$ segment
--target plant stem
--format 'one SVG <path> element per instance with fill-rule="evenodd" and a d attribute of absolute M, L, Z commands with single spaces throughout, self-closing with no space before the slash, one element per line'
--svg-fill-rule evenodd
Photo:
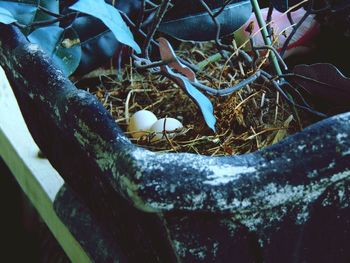
<path fill-rule="evenodd" d="M 255 14 L 260 28 L 261 28 L 261 32 L 265 45 L 270 46 L 272 46 L 272 42 L 270 38 L 267 30 L 265 21 L 262 16 L 261 10 L 259 4 L 257 0 L 251 0 L 252 6 L 253 6 L 253 10 Z M 270 58 L 274 67 L 275 70 L 278 76 L 282 74 L 282 72 L 276 57 L 274 53 L 272 51 L 270 54 Z"/>

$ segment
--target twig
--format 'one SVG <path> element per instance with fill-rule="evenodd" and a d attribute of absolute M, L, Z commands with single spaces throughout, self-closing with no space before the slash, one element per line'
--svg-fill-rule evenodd
<path fill-rule="evenodd" d="M 133 89 L 131 90 L 130 90 L 127 96 L 125 104 L 125 118 L 127 125 L 129 122 L 129 117 L 130 119 L 129 110 L 129 104 L 131 97 L 132 94 L 138 92 L 142 92 L 153 91 L 150 89 Z"/>
<path fill-rule="evenodd" d="M 147 38 L 147 34 L 142 31 L 142 30 L 137 28 L 136 26 L 124 12 L 120 11 L 119 11 L 121 14 L 124 20 L 128 26 L 134 28 L 142 37 Z M 199 69 L 198 66 L 192 64 L 180 58 L 178 58 L 180 62 L 190 68 L 194 71 L 196 72 L 200 70 Z M 151 39 L 151 43 L 158 47 L 159 47 L 159 43 L 157 42 L 153 39 Z"/>
<path fill-rule="evenodd" d="M 327 0 L 327 5 L 323 8 L 317 10 L 313 9 L 314 4 L 314 0 L 312 0 L 306 12 L 297 24 L 293 26 L 293 30 L 292 31 L 289 35 L 281 49 L 280 53 L 281 57 L 283 57 L 292 38 L 299 28 L 307 18 L 310 14 L 314 14 L 318 13 L 323 12 L 330 9 L 331 7 L 330 3 Z M 294 24 L 291 16 L 289 12 L 287 15 L 289 15 L 288 18 L 290 20 L 291 24 Z"/>
<path fill-rule="evenodd" d="M 283 66 L 284 70 L 288 70 L 288 67 L 278 52 L 274 47 L 266 45 L 262 45 L 264 46 L 254 47 L 251 48 L 258 50 L 262 50 L 267 49 L 272 51 L 275 55 L 282 66 Z M 280 76 L 282 75 L 281 73 Z"/>
<path fill-rule="evenodd" d="M 279 102 L 280 94 L 276 89 L 276 104 L 275 111 L 274 124 L 276 124 L 278 116 Z"/>
<path fill-rule="evenodd" d="M 166 140 L 174 151 L 174 152 L 178 152 L 177 151 L 173 144 L 169 138 L 168 134 L 167 136 L 166 124 L 167 120 L 167 115 L 164 120 L 163 127 L 163 135 L 166 139 Z"/>
<path fill-rule="evenodd" d="M 267 15 L 266 22 L 267 30 L 269 35 L 271 35 L 272 32 L 271 27 L 272 16 L 274 8 L 271 2 L 270 4 Z"/>
<path fill-rule="evenodd" d="M 272 83 L 272 84 L 290 104 L 295 106 L 299 108 L 307 111 L 315 115 L 324 118 L 328 116 L 325 114 L 312 109 L 313 108 L 306 107 L 298 104 L 293 101 L 282 89 L 277 82 L 273 79 L 271 75 L 264 71 L 261 71 L 261 76 L 264 80 L 269 81 Z"/>
<path fill-rule="evenodd" d="M 213 16 L 216 17 L 220 15 L 225 9 L 227 6 L 233 2 L 233 0 L 229 0 L 225 2 L 222 6 L 215 14 L 213 12 Z"/>
<path fill-rule="evenodd" d="M 296 89 L 288 82 L 285 82 L 283 83 L 293 89 L 293 93 L 294 92 L 298 95 L 302 102 L 306 107 L 312 108 L 307 102 L 300 92 Z M 301 85 L 299 84 L 297 85 L 304 89 L 305 88 Z"/>
<path fill-rule="evenodd" d="M 295 23 L 291 15 L 291 12 L 288 12 L 287 15 L 287 17 L 291 25 L 294 25 Z"/>
<path fill-rule="evenodd" d="M 54 17 L 59 18 L 63 16 L 65 15 L 63 15 L 52 12 L 46 8 L 42 6 L 39 5 L 38 8 L 39 10 L 49 15 Z"/>
<path fill-rule="evenodd" d="M 280 75 L 283 77 L 295 77 L 303 79 L 308 81 L 315 82 L 315 83 L 331 87 L 333 86 L 329 84 L 328 83 L 317 80 L 306 76 L 294 73 L 287 73 L 285 74 Z"/>
<path fill-rule="evenodd" d="M 132 56 L 134 60 L 134 64 L 137 69 L 141 69 L 142 70 L 152 68 L 156 68 L 160 66 L 166 65 L 170 62 L 164 61 L 159 61 L 151 62 L 151 61 L 146 59 L 140 58 L 134 55 L 132 55 Z M 158 70 L 154 69 L 157 71 L 160 71 Z"/>
<path fill-rule="evenodd" d="M 139 29 L 140 29 L 140 27 L 144 19 L 146 5 L 146 1 L 145 0 L 141 0 L 141 9 L 139 14 L 138 17 L 136 24 L 136 28 Z"/>
<path fill-rule="evenodd" d="M 158 9 L 155 16 L 149 32 L 147 35 L 146 39 L 142 47 L 142 56 L 148 59 L 149 57 L 149 46 L 151 42 L 151 39 L 153 39 L 154 35 L 160 24 L 166 12 L 171 1 L 172 0 L 163 0 Z"/>
<path fill-rule="evenodd" d="M 154 8 L 155 8 L 159 7 L 151 1 L 147 0 L 146 0 L 147 4 L 148 4 Z"/>
<path fill-rule="evenodd" d="M 209 6 L 203 1 L 205 0 L 198 0 L 205 9 L 212 19 L 213 23 L 214 22 L 216 29 L 216 35 L 214 40 L 216 44 L 218 47 L 219 51 L 222 50 L 234 51 L 233 48 L 228 45 L 225 45 L 221 43 L 220 38 L 221 28 L 220 24 L 217 20 L 215 15 L 211 10 Z M 223 57 L 227 57 L 223 54 L 222 55 Z"/>
<path fill-rule="evenodd" d="M 30 23 L 32 24 L 26 25 L 22 24 L 18 22 L 14 23 L 14 25 L 22 29 L 26 29 L 25 28 L 38 26 L 43 27 L 59 22 L 75 18 L 79 16 L 84 16 L 86 15 L 78 12 L 72 12 L 74 13 L 69 13 L 65 15 L 60 16 L 50 20 L 41 21 L 37 21 Z"/>
<path fill-rule="evenodd" d="M 236 51 L 230 55 L 229 60 L 226 61 L 223 66 L 221 72 L 219 79 L 220 84 L 221 82 L 221 81 L 223 74 L 224 71 L 227 67 L 228 62 L 235 56 L 237 56 L 238 52 Z M 251 35 L 251 38 L 248 39 L 241 44 L 238 48 L 238 50 L 242 49 L 245 46 L 250 42 L 251 42 L 252 38 L 256 35 L 263 30 L 263 28 L 259 28 L 256 32 Z M 302 0 L 302 1 L 298 3 L 291 7 L 291 9 L 294 9 L 299 7 L 305 3 L 309 1 L 310 0 Z M 289 11 L 287 11 L 282 14 L 285 14 Z M 268 26 L 271 22 L 266 25 Z M 253 65 L 254 67 L 254 64 Z"/>
<path fill-rule="evenodd" d="M 240 72 L 241 72 L 242 76 L 245 76 L 245 72 L 243 68 L 243 66 L 241 62 L 238 63 L 238 64 Z M 238 53 L 243 50 L 237 49 L 237 45 L 235 40 L 233 40 L 233 45 L 234 49 L 236 49 Z M 258 107 L 257 103 L 255 99 L 255 98 L 252 99 L 255 109 L 259 108 Z M 249 85 L 247 85 L 247 89 L 250 94 L 252 91 Z M 253 65 L 254 71 L 257 72 L 254 67 L 255 64 L 253 60 L 252 61 L 250 64 Z"/>
<path fill-rule="evenodd" d="M 225 96 L 237 91 L 243 88 L 249 84 L 253 82 L 259 78 L 261 74 L 260 71 L 257 71 L 256 73 L 243 80 L 237 84 L 231 87 L 223 89 L 219 89 L 221 90 L 211 88 L 198 82 L 191 82 L 192 85 L 198 88 L 206 91 L 213 95 L 218 96 Z"/>
<path fill-rule="evenodd" d="M 280 56 L 283 57 L 292 38 L 299 28 L 307 18 L 310 14 L 311 13 L 310 9 L 306 11 L 306 12 L 300 20 L 293 28 L 292 32 L 291 32 L 286 40 L 283 45 L 280 52 Z"/>

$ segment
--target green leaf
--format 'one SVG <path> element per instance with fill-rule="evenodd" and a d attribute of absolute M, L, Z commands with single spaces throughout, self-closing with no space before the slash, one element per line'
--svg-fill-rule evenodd
<path fill-rule="evenodd" d="M 12 1 L 0 1 L 0 8 L 2 8 L 6 10 L 10 13 L 11 13 L 15 20 L 16 19 L 20 24 L 29 25 L 33 21 L 36 14 L 37 8 L 39 1 L 32 1 L 29 0 L 25 1 L 18 2 Z"/>
<path fill-rule="evenodd" d="M 198 63 L 197 66 L 200 69 L 198 70 L 203 70 L 206 66 L 212 63 L 219 61 L 221 58 L 222 60 L 222 55 L 220 53 L 216 53 L 210 56 L 206 59 Z"/>
<path fill-rule="evenodd" d="M 213 113 L 213 106 L 210 100 L 203 94 L 198 90 L 185 78 L 183 78 L 185 85 L 186 91 L 195 102 L 197 104 L 203 115 L 204 119 L 210 129 L 211 128 L 215 133 L 215 125 L 216 121 L 215 117 Z"/>
<path fill-rule="evenodd" d="M 54 13 L 59 14 L 59 1 L 55 0 L 40 0 L 40 6 Z M 44 12 L 39 9 L 37 9 L 36 14 L 34 18 L 33 22 L 42 21 L 52 20 L 54 17 Z M 58 23 L 54 23 L 56 24 L 51 24 L 54 25 L 58 25 Z"/>
<path fill-rule="evenodd" d="M 169 74 L 176 78 L 176 79 L 182 83 L 178 83 L 182 88 L 190 97 L 197 105 L 201 111 L 205 121 L 209 128 L 211 128 L 215 133 L 215 126 L 216 120 L 213 112 L 214 112 L 213 106 L 210 100 L 196 88 L 192 85 L 188 78 L 187 78 L 180 74 L 173 71 L 170 67 L 166 66 L 165 65 L 164 70 Z"/>
<path fill-rule="evenodd" d="M 111 5 L 107 4 L 104 0 L 81 0 L 71 6 L 70 5 L 70 9 L 84 13 L 95 17 L 99 19 L 111 30 L 118 41 L 133 48 L 137 53 L 141 52 L 140 48 L 137 43 L 136 43 L 130 30 L 125 23 L 120 14 L 118 10 Z"/>
<path fill-rule="evenodd" d="M 39 9 L 39 6 L 43 7 L 54 13 L 59 13 L 59 1 L 55 0 L 8 0 L 6 1 L 0 1 L 0 8 L 4 9 L 8 12 L 12 14 L 13 18 L 19 23 L 28 26 L 26 29 L 22 30 L 25 35 L 29 34 L 32 30 L 36 29 L 29 27 L 31 23 L 39 21 L 45 21 L 53 19 L 54 17 L 47 14 Z"/>
<path fill-rule="evenodd" d="M 205 11 L 199 0 L 176 0 L 172 2 L 174 6 L 168 11 L 159 27 L 159 31 L 163 32 L 176 38 L 184 40 L 205 41 L 214 40 L 216 37 L 217 31 L 215 23 L 213 23 L 213 18 Z M 225 2 L 231 2 L 227 4 L 222 11 L 216 18 L 217 21 L 220 25 L 220 36 L 223 36 L 231 34 L 242 26 L 249 18 L 251 14 L 252 8 L 250 0 L 235 0 L 231 1 L 205 0 L 205 2 L 211 9 L 214 14 L 221 9 Z"/>
<path fill-rule="evenodd" d="M 31 42 L 37 44 L 50 56 L 53 61 L 54 65 L 61 69 L 66 76 L 70 75 L 75 71 L 78 66 L 80 62 L 81 56 L 81 48 L 79 38 L 77 34 L 74 29 L 70 27 L 65 29 L 61 28 L 57 26 L 50 26 L 37 29 L 30 34 L 28 38 Z"/>
<path fill-rule="evenodd" d="M 16 22 L 17 20 L 13 17 L 12 13 L 11 13 L 5 9 L 0 7 L 0 23 L 6 24 L 10 24 Z"/>

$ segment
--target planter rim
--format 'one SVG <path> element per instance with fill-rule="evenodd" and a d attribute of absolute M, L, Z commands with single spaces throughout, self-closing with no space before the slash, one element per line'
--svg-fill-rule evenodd
<path fill-rule="evenodd" d="M 0 64 L 4 68 L 19 103 L 25 119 L 34 139 L 56 168 L 69 183 L 72 175 L 65 168 L 67 160 L 63 155 L 57 156 L 54 147 L 45 136 L 45 121 L 53 127 L 50 131 L 54 137 L 60 137 L 66 144 L 71 143 L 72 147 L 83 156 L 92 172 L 100 171 L 98 177 L 114 191 L 128 200 L 137 208 L 148 212 L 193 211 L 248 214 L 265 211 L 294 202 L 309 204 L 328 187 L 350 177 L 350 112 L 331 117 L 312 125 L 274 145 L 253 153 L 236 156 L 214 157 L 185 153 L 155 153 L 132 144 L 126 137 L 107 111 L 95 97 L 86 91 L 79 90 L 53 66 L 49 58 L 36 45 L 30 44 L 16 27 L 0 25 Z M 26 109 L 27 103 L 42 110 L 42 122 L 34 122 L 30 110 Z"/>

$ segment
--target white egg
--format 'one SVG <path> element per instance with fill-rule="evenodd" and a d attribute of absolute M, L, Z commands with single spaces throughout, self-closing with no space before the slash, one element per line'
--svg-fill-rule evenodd
<path fill-rule="evenodd" d="M 144 135 L 148 134 L 148 132 L 153 124 L 157 121 L 157 117 L 150 111 L 146 110 L 141 110 L 139 111 L 138 111 L 129 119 L 128 130 L 131 134 L 133 138 L 138 138 Z"/>
<path fill-rule="evenodd" d="M 181 122 L 176 119 L 172 118 L 162 118 L 157 121 L 151 126 L 150 131 L 154 132 L 156 137 L 152 138 L 152 141 L 160 140 L 160 139 L 164 138 L 164 133 L 163 135 L 164 130 L 167 132 L 171 132 L 166 135 L 170 138 L 174 136 L 175 134 L 176 133 L 171 133 L 172 131 L 183 128 L 183 126 Z M 165 123 L 165 128 L 164 126 Z"/>

